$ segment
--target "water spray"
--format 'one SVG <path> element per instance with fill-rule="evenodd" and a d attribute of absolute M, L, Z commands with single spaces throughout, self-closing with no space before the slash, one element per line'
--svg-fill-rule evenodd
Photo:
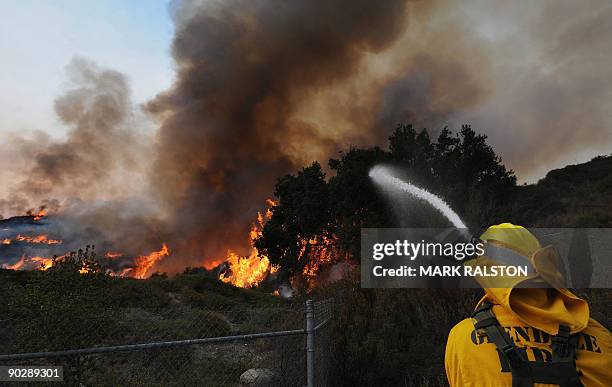
<path fill-rule="evenodd" d="M 370 170 L 369 175 L 375 183 L 383 187 L 396 189 L 407 193 L 417 198 L 425 201 L 446 217 L 453 226 L 460 231 L 467 240 L 471 240 L 472 238 L 467 227 L 456 212 L 452 210 L 448 204 L 439 197 L 429 192 L 410 183 L 404 181 L 392 175 L 388 167 L 380 165 L 376 165 Z"/>

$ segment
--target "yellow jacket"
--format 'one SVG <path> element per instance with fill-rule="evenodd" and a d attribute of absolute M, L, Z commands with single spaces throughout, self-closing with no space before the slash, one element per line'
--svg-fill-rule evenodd
<path fill-rule="evenodd" d="M 487 246 L 485 253 L 466 265 L 486 266 L 500 262 L 518 260 L 531 266 L 533 272 L 525 277 L 475 277 L 485 291 L 485 295 L 478 305 L 485 301 L 493 305 L 492 312 L 520 351 L 524 351 L 529 361 L 550 362 L 552 358 L 551 337 L 558 334 L 559 325 L 567 326 L 572 334 L 579 335 L 576 351 L 576 368 L 582 384 L 587 387 L 595 386 L 612 387 L 612 335 L 606 328 L 590 317 L 588 303 L 564 288 L 558 256 L 550 246 L 542 248 L 538 240 L 525 228 L 509 223 L 503 223 L 487 229 L 480 238 Z M 453 328 L 448 336 L 445 358 L 446 373 L 451 386 L 512 386 L 512 373 L 506 357 L 500 355 L 495 344 L 488 341 L 486 334 L 475 331 L 473 319 L 465 319 Z M 538 286 L 529 287 L 524 285 L 539 285 L 547 283 L 549 288 Z M 546 384 L 534 384 L 539 387 Z"/>
<path fill-rule="evenodd" d="M 517 346 L 525 349 L 529 361 L 551 361 L 551 337 L 557 333 L 559 322 L 569 326 L 572 333 L 579 333 L 576 365 L 582 382 L 586 387 L 595 386 L 607 387 L 612 386 L 612 336 L 609 331 L 594 319 L 589 319 L 588 304 L 565 289 L 514 289 L 492 288 L 486 289 L 486 295 L 481 302 L 485 299 L 494 304 L 493 313 Z M 460 322 L 451 330 L 447 342 L 445 358 L 446 375 L 451 386 L 512 386 L 512 377 L 508 364 L 499 356 L 494 343 L 489 343 L 487 337 L 475 331 L 473 320 L 468 318 Z M 548 386 L 545 384 L 535 384 L 535 386 Z"/>

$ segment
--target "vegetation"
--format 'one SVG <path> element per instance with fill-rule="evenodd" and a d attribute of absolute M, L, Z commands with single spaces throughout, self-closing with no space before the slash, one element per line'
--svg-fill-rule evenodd
<path fill-rule="evenodd" d="M 426 206 L 391 209 L 367 176 L 371 167 L 380 163 L 398 166 L 415 183 L 441 195 L 473 228 L 506 220 L 527 226 L 612 227 L 612 157 L 598 157 L 589 162 L 552 171 L 535 185 L 517 185 L 514 173 L 506 168 L 484 137 L 465 125 L 455 134 L 444 128 L 434 141 L 427 131 L 401 125 L 389 139 L 389 148 L 353 148 L 328 161 L 326 169 L 317 161 L 292 175 L 281 177 L 274 188 L 278 202 L 255 245 L 274 264 L 281 265 L 281 279 L 299 274 L 314 260 L 317 245 L 328 244 L 355 262 L 359 256 L 361 227 L 442 226 L 446 222 Z M 161 273 L 144 280 L 111 277 L 102 273 L 91 248 L 59 261 L 46 271 L 24 272 L 0 269 L 0 353 L 42 351 L 235 334 L 301 327 L 303 316 L 297 300 L 292 303 L 258 290 L 240 289 L 219 281 L 203 269 L 189 269 L 171 279 Z M 361 289 L 356 271 L 340 281 L 313 289 L 309 297 L 318 298 L 336 297 L 334 317 L 329 333 L 332 385 L 445 385 L 443 359 L 446 336 L 453 325 L 469 315 L 481 293 L 476 290 L 452 290 Z M 99 358 L 73 359 L 65 366 L 76 370 L 100 370 L 85 379 L 88 383 L 115 385 L 130 383 L 167 385 L 170 380 L 186 386 L 194 381 L 212 385 L 223 379 L 235 384 L 238 375 L 269 349 L 261 345 L 247 350 L 228 345 L 207 355 L 191 347 L 185 350 Z M 611 320 L 608 310 L 610 291 L 583 291 L 579 293 L 591 301 L 591 314 L 609 327 Z M 302 342 L 284 346 L 283 350 L 301 349 Z M 295 371 L 295 361 L 285 367 Z M 285 364 L 282 358 L 275 364 Z"/>
<path fill-rule="evenodd" d="M 424 227 L 447 226 L 446 222 L 432 209 L 419 203 L 410 208 L 392 208 L 377 190 L 368 175 L 369 169 L 378 164 L 397 166 L 412 182 L 443 197 L 472 230 L 506 220 L 532 227 L 608 227 L 612 226 L 612 157 L 600 156 L 587 163 L 554 170 L 536 184 L 518 185 L 513 171 L 506 169 L 501 159 L 487 143 L 485 135 L 477 134 L 470 126 L 464 125 L 455 135 L 445 127 L 433 142 L 426 129 L 417 132 L 411 125 L 400 125 L 390 137 L 388 151 L 377 147 L 364 149 L 353 148 L 327 163 L 332 176 L 327 178 L 320 163 L 316 162 L 292 175 L 281 177 L 274 188 L 278 204 L 272 208 L 272 217 L 264 226 L 262 235 L 254 242 L 259 251 L 290 276 L 300 273 L 316 256 L 311 245 L 328 241 L 355 261 L 359 259 L 360 233 L 362 227 Z"/>
<path fill-rule="evenodd" d="M 517 190 L 514 172 L 507 170 L 493 150 L 486 142 L 486 136 L 477 134 L 466 124 L 455 136 L 445 127 L 433 142 L 426 129 L 418 132 L 409 124 L 398 127 L 390 137 L 388 151 L 377 147 L 365 149 L 354 148 L 329 161 L 329 168 L 334 174 L 327 181 L 320 164 L 316 162 L 293 175 L 281 177 L 274 188 L 278 203 L 272 210 L 273 215 L 265 225 L 261 236 L 254 242 L 259 251 L 291 276 L 301 272 L 315 258 L 309 245 L 310 241 L 333 240 L 335 246 L 357 261 L 359 257 L 361 227 L 410 227 L 445 226 L 444 220 L 427 206 L 416 206 L 410 209 L 410 216 L 398 221 L 397 214 L 406 209 L 390 208 L 371 181 L 368 174 L 370 169 L 377 164 L 391 164 L 408 174 L 411 181 L 444 197 L 457 212 L 472 226 L 479 226 L 508 214 Z"/>
<path fill-rule="evenodd" d="M 157 274 L 146 280 L 113 277 L 100 272 L 93 251 L 89 249 L 72 254 L 69 259 L 59 259 L 46 271 L 24 271 L 0 270 L 0 294 L 3 300 L 0 304 L 0 354 L 51 351 L 211 337 L 299 328 L 303 325 L 303 310 L 280 298 L 259 291 L 237 288 L 213 278 L 205 271 L 189 270 L 172 278 Z M 174 383 L 189 385 L 234 385 L 243 371 L 276 356 L 276 352 L 259 344 L 246 348 L 242 342 L 226 344 L 222 352 L 217 348 L 192 346 L 118 353 L 94 356 L 31 359 L 28 364 L 44 364 L 63 365 L 68 385 L 170 385 Z M 0 364 L 18 364 L 18 360 Z M 90 269 L 84 273 L 84 266 Z"/>
<path fill-rule="evenodd" d="M 464 126 L 455 134 L 444 128 L 433 142 L 426 130 L 415 131 L 413 127 L 401 125 L 389 138 L 389 148 L 350 149 L 328 163 L 331 176 L 327 179 L 320 164 L 316 162 L 295 174 L 280 178 L 274 191 L 279 202 L 256 244 L 258 250 L 290 275 L 299 273 L 316 258 L 317 251 L 303 241 L 329 240 L 355 262 L 359 259 L 361 227 L 445 227 L 448 223 L 429 207 L 417 204 L 409 208 L 390 208 L 368 177 L 369 168 L 381 163 L 398 166 L 412 182 L 443 197 L 472 229 L 507 221 L 526 226 L 553 227 L 612 227 L 612 157 L 598 157 L 587 163 L 552 171 L 536 184 L 518 186 L 513 171 L 505 169 L 501 159 L 486 142 L 486 136 L 477 134 L 468 126 Z M 482 292 L 477 290 L 452 290 L 361 289 L 358 277 L 354 274 L 334 284 L 314 291 L 319 297 L 335 297 L 337 302 L 332 334 L 333 385 L 446 385 L 443 362 L 446 337 L 453 325 L 470 315 Z M 579 292 L 591 302 L 591 315 L 610 327 L 608 307 L 611 293 L 605 289 Z"/>
<path fill-rule="evenodd" d="M 567 166 L 563 168 L 550 171 L 545 177 L 536 184 L 519 187 L 517 197 L 512 213 L 521 222 L 528 225 L 543 227 L 612 227 L 612 163 L 612 156 L 599 156 L 586 163 Z"/>

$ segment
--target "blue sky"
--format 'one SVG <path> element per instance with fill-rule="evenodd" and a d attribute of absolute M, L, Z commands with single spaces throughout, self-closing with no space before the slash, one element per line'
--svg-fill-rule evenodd
<path fill-rule="evenodd" d="M 8 131 L 40 129 L 59 137 L 67 130 L 57 119 L 53 110 L 53 99 L 62 93 L 65 79 L 65 67 L 75 55 L 91 60 L 101 66 L 115 69 L 127 75 L 130 82 L 134 101 L 138 103 L 144 102 L 171 84 L 173 75 L 170 47 L 173 31 L 173 25 L 169 15 L 167 1 L 124 0 L 88 1 L 66 0 L 26 0 L 14 1 L 0 0 L 0 12 L 2 19 L 0 26 L 0 126 L 0 137 Z"/>

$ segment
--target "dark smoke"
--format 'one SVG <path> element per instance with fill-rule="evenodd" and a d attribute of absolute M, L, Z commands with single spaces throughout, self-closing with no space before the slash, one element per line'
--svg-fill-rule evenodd
<path fill-rule="evenodd" d="M 0 215 L 12 216 L 43 205 L 61 213 L 63 231 L 88 243 L 96 241 L 138 254 L 157 249 L 162 241 L 169 244 L 173 256 L 159 269 L 174 272 L 186 266 L 223 261 L 229 248 L 244 254 L 248 228 L 269 195 L 277 178 L 315 160 L 323 161 L 349 146 L 384 145 L 389 134 L 398 123 L 411 123 L 435 133 L 446 124 L 453 128 L 468 122 L 487 136 L 508 167 L 517 171 L 519 178 L 532 180 L 552 168 L 608 152 L 612 137 L 609 127 L 612 71 L 612 58 L 609 54 L 612 4 L 597 0 L 585 7 L 581 2 L 541 1 L 525 6 L 514 3 L 480 0 L 464 3 L 442 1 L 311 1 L 231 0 L 220 2 L 188 0 L 170 3 L 176 27 L 172 50 L 177 72 L 175 84 L 144 107 L 161 125 L 154 149 L 152 137 L 135 127 L 128 84 L 123 75 L 78 59 L 68 68 L 71 79 L 68 92 L 56 101 L 56 113 L 70 129 L 65 139 L 57 140 L 40 131 L 28 137 L 16 134 L 4 139 L 0 151 L 1 179 L 14 184 L 0 184 Z"/>
<path fill-rule="evenodd" d="M 141 131 L 133 117 L 134 112 L 130 98 L 129 86 L 125 76 L 116 71 L 101 68 L 90 62 L 75 58 L 67 68 L 69 79 L 66 92 L 55 101 L 55 109 L 58 116 L 69 129 L 64 139 L 55 140 L 41 132 L 28 135 L 13 134 L 1 147 L 0 156 L 12 167 L 11 185 L 0 187 L 6 191 L 5 199 L 0 199 L 0 213 L 6 217 L 38 212 L 42 208 L 51 216 L 37 224 L 38 233 L 44 233 L 65 242 L 52 246 L 34 246 L 39 249 L 46 249 L 44 256 L 59 255 L 84 247 L 88 244 L 97 244 L 102 255 L 105 251 L 121 251 L 128 258 L 160 249 L 163 231 L 146 193 L 148 182 L 143 180 L 146 169 L 150 139 Z M 21 230 L 9 228 L 3 237 L 13 239 Z M 9 255 L 0 256 L 3 261 L 17 257 Z"/>
<path fill-rule="evenodd" d="M 165 202 L 171 209 L 171 228 L 180 233 L 184 244 L 174 246 L 184 260 L 224 258 L 228 248 L 244 247 L 249 224 L 264 201 L 277 177 L 298 167 L 297 160 L 291 150 L 307 144 L 306 154 L 329 153 L 338 145 L 319 133 L 313 125 L 292 120 L 304 96 L 354 77 L 363 55 L 384 50 L 399 36 L 405 24 L 406 6 L 404 1 L 373 2 L 369 1 L 342 1 L 324 2 L 228 1 L 219 6 L 174 3 L 176 31 L 172 52 L 178 68 L 177 81 L 173 88 L 148 104 L 147 108 L 162 119 L 154 179 Z"/>

